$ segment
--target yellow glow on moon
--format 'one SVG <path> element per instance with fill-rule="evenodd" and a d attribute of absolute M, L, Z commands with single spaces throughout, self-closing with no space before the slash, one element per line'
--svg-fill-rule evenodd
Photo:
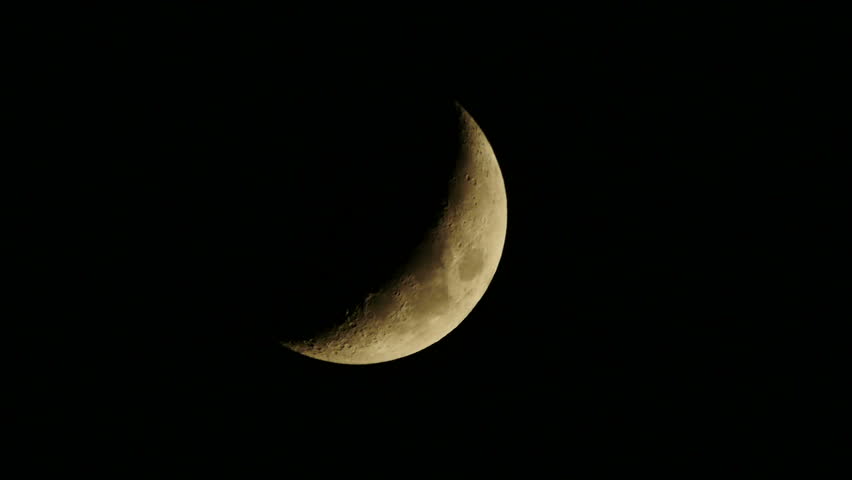
<path fill-rule="evenodd" d="M 472 117 L 461 106 L 455 105 L 459 123 L 460 147 L 454 172 L 450 180 L 449 196 L 440 220 L 428 234 L 396 277 L 388 280 L 381 289 L 369 295 L 335 327 L 311 338 L 281 343 L 287 348 L 315 359 L 344 364 L 368 364 L 385 362 L 413 354 L 435 343 L 457 327 L 468 315 L 484 294 L 495 274 L 504 246 L 507 222 L 507 202 L 503 177 L 490 143 Z"/>

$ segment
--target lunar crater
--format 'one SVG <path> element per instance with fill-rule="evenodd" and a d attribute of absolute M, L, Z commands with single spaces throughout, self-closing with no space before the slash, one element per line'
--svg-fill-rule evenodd
<path fill-rule="evenodd" d="M 484 254 L 483 250 L 479 248 L 475 248 L 467 251 L 464 256 L 458 267 L 459 278 L 463 281 L 470 281 L 477 277 L 482 271 L 484 267 Z"/>

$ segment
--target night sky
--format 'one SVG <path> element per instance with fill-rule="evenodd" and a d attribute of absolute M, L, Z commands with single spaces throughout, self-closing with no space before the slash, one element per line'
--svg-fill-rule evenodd
<path fill-rule="evenodd" d="M 130 443 L 172 451 L 226 439 L 265 444 L 287 463 L 348 449 L 351 442 L 378 455 L 498 458 L 531 468 L 602 461 L 677 448 L 749 451 L 810 417 L 792 407 L 810 402 L 819 365 L 833 363 L 836 347 L 807 326 L 832 317 L 827 299 L 849 294 L 822 269 L 834 269 L 828 250 L 842 244 L 833 234 L 841 206 L 837 177 L 813 165 L 836 155 L 829 138 L 842 130 L 829 122 L 840 100 L 828 93 L 837 81 L 832 32 L 789 13 L 733 16 L 671 11 L 578 12 L 496 20 L 464 14 L 435 23 L 412 14 L 387 23 L 363 11 L 319 21 L 291 12 L 241 12 L 199 6 L 200 11 L 161 11 L 97 21 L 34 41 L 39 60 L 21 54 L 33 75 L 23 82 L 25 158 L 38 180 L 15 203 L 24 245 L 21 282 L 27 347 L 15 363 L 33 413 L 25 415 L 34 439 L 68 421 L 56 438 L 131 438 Z M 400 259 L 432 213 L 446 147 L 428 140 L 440 130 L 440 108 L 455 99 L 469 111 L 490 140 L 505 178 L 509 228 L 502 259 L 490 288 L 467 319 L 444 339 L 411 357 L 372 366 L 335 365 L 302 357 L 275 344 L 280 328 L 335 313 L 355 286 L 380 278 Z"/>

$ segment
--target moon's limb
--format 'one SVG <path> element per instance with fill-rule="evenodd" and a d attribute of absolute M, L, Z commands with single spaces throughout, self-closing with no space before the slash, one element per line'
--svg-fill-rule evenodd
<path fill-rule="evenodd" d="M 282 342 L 287 348 L 316 359 L 345 364 L 367 364 L 385 362 L 413 354 L 435 343 L 454 329 L 464 320 L 484 294 L 495 274 L 504 246 L 507 222 L 507 200 L 502 174 L 492 147 L 475 121 L 462 107 L 456 104 L 459 126 L 460 145 L 456 164 L 450 181 L 447 201 L 439 220 L 398 274 L 347 314 L 345 320 L 333 328 L 311 338 Z"/>

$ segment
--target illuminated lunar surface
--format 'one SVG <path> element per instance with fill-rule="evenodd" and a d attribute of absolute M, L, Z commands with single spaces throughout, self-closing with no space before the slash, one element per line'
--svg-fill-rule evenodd
<path fill-rule="evenodd" d="M 440 218 L 398 273 L 341 317 L 340 323 L 308 338 L 281 342 L 286 348 L 316 359 L 343 364 L 368 364 L 386 362 L 413 354 L 437 342 L 458 326 L 468 315 L 482 297 L 496 272 L 505 241 L 507 221 L 507 199 L 502 174 L 491 146 L 475 121 L 462 107 L 457 106 L 455 112 L 458 116 L 459 151 L 453 173 L 449 180 L 449 194 Z"/>

